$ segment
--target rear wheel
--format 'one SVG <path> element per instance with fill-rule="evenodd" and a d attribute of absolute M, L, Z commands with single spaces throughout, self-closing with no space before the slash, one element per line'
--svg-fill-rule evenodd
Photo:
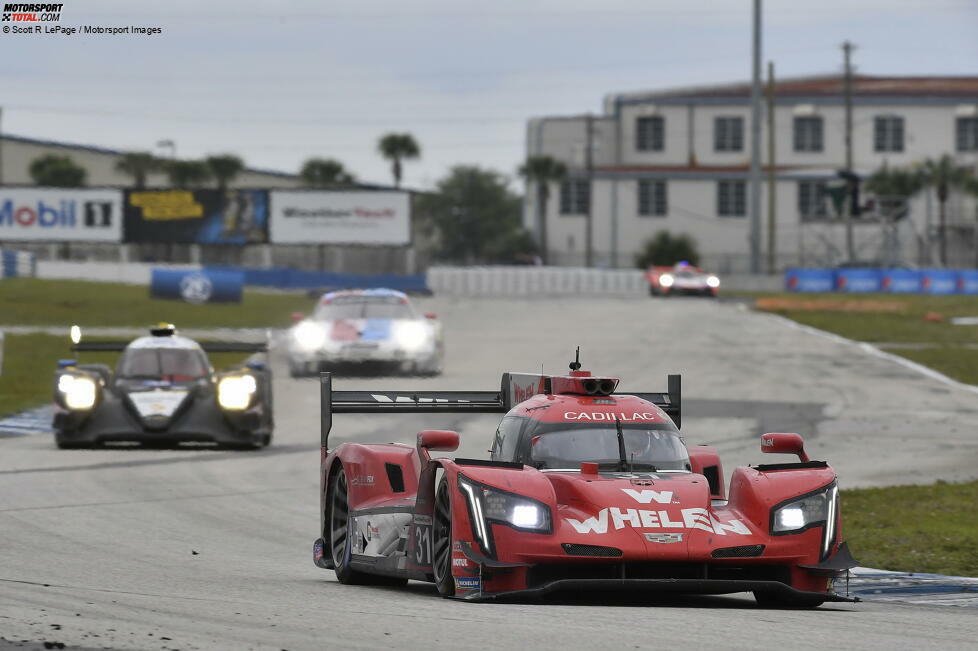
<path fill-rule="evenodd" d="M 447 480 L 443 478 L 440 483 L 436 495 L 434 513 L 432 523 L 432 559 L 433 571 L 436 585 L 440 594 L 446 597 L 455 596 L 455 585 L 452 573 L 452 520 L 451 499 Z"/>

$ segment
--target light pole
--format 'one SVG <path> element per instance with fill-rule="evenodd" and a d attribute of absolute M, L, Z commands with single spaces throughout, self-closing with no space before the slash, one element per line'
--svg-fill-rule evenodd
<path fill-rule="evenodd" d="M 751 147 L 750 170 L 750 221 L 749 228 L 750 272 L 756 274 L 761 273 L 761 212 L 760 208 L 761 182 L 760 157 L 761 137 L 761 0 L 753 0 L 752 80 L 751 95 Z"/>
<path fill-rule="evenodd" d="M 176 144 L 174 140 L 170 139 L 165 139 L 157 142 L 156 146 L 161 149 L 169 149 L 169 156 L 170 160 L 175 160 L 176 156 Z"/>

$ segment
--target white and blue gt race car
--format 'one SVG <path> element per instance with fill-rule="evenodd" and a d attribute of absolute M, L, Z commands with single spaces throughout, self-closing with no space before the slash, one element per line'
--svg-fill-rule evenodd
<path fill-rule="evenodd" d="M 419 315 L 403 292 L 387 289 L 329 291 L 319 299 L 312 314 L 299 320 L 289 332 L 287 346 L 290 372 L 293 377 L 313 375 L 321 370 L 364 369 L 413 375 L 438 375 L 442 369 L 444 349 L 441 325 L 434 314 Z"/>

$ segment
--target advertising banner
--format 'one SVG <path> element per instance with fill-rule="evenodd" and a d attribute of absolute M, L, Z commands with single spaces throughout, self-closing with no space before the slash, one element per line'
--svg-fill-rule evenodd
<path fill-rule="evenodd" d="M 835 290 L 835 271 L 824 269 L 806 269 L 790 268 L 785 271 L 785 286 L 787 291 L 802 292 L 830 292 Z"/>
<path fill-rule="evenodd" d="M 270 194 L 271 211 L 270 242 L 282 244 L 333 244 L 406 245 L 410 243 L 410 202 L 408 192 L 370 192 L 284 191 L 272 190 Z"/>
<path fill-rule="evenodd" d="M 162 242 L 237 245 L 267 242 L 268 212 L 268 193 L 264 190 L 229 190 L 204 189 L 200 190 L 127 190 L 125 194 L 125 238 L 127 242 Z"/>
<path fill-rule="evenodd" d="M 120 242 L 122 237 L 122 190 L 106 189 L 0 188 L 0 241 L 59 241 Z"/>
<path fill-rule="evenodd" d="M 197 304 L 212 302 L 233 302 L 237 303 L 241 301 L 244 276 L 242 272 L 215 270 L 186 270 L 158 268 L 152 270 L 150 289 L 150 295 L 155 298 L 175 299 Z"/>
<path fill-rule="evenodd" d="M 852 268 L 841 269 L 836 272 L 836 283 L 838 291 L 853 293 L 869 293 L 881 291 L 882 285 L 882 272 L 878 269 Z"/>

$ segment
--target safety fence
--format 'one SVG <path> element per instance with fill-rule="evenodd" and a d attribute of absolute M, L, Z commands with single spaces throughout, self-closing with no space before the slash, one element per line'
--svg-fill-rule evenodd
<path fill-rule="evenodd" d="M 309 290 L 387 288 L 412 293 L 429 293 L 424 274 L 365 274 L 307 271 L 289 268 L 253 268 L 230 266 L 205 266 L 204 271 L 239 272 L 243 274 L 244 285 L 284 289 L 305 289 Z"/>
<path fill-rule="evenodd" d="M 978 269 L 955 270 L 951 269 L 888 269 L 852 268 L 848 269 L 787 269 L 784 276 L 785 290 L 793 292 L 831 292 L 864 293 L 877 292 L 939 294 L 978 294 Z"/>
<path fill-rule="evenodd" d="M 19 277 L 32 277 L 36 275 L 36 256 L 32 253 L 13 250 L 8 250 L 0 249 L 0 278 Z"/>
<path fill-rule="evenodd" d="M 461 267 L 437 266 L 429 268 L 427 275 L 427 284 L 433 293 L 438 294 L 473 296 L 507 296 L 617 294 L 626 295 L 647 294 L 649 285 L 642 271 L 636 269 L 618 270 L 563 267 L 514 266 Z"/>

